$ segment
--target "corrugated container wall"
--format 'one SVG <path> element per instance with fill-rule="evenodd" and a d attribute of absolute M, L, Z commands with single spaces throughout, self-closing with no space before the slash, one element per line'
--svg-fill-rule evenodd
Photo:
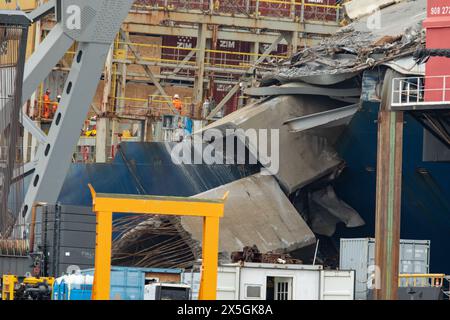
<path fill-rule="evenodd" d="M 115 266 L 111 268 L 111 276 L 110 299 L 113 300 L 144 300 L 145 275 L 145 269 L 136 268 L 116 267 Z M 83 270 L 81 273 L 84 275 L 94 275 L 94 269 L 87 270 Z"/>
<path fill-rule="evenodd" d="M 147 277 L 153 278 L 155 274 L 163 274 L 181 279 L 182 270 L 180 269 L 138 268 L 111 266 L 110 300 L 144 300 L 144 296 L 145 282 Z M 77 285 L 72 285 L 64 284 L 59 278 L 55 283 L 55 290 L 54 299 L 63 300 L 90 300 L 92 293 L 92 283 L 86 280 L 94 276 L 94 269 L 81 270 L 81 275 L 75 277 L 77 283 Z"/>
<path fill-rule="evenodd" d="M 375 239 L 369 238 L 363 238 L 359 239 L 341 239 L 340 244 L 340 270 L 356 270 L 356 292 L 355 296 L 357 300 L 363 300 L 367 299 L 368 290 L 367 283 L 375 265 Z M 400 247 L 400 274 L 424 274 L 429 273 L 430 253 L 430 241 L 424 240 L 401 240 Z"/>
<path fill-rule="evenodd" d="M 68 272 L 76 266 L 79 269 L 87 269 L 94 267 L 95 240 L 96 232 L 96 217 L 92 212 L 91 207 L 69 206 L 58 206 L 41 207 L 37 209 L 35 252 L 46 252 L 46 263 L 44 273 L 54 277 L 58 277 Z"/>
<path fill-rule="evenodd" d="M 33 261 L 30 257 L 26 256 L 4 256 L 0 255 L 0 275 L 8 275 L 8 274 L 20 276 L 24 276 L 28 273 L 31 273 L 33 269 Z"/>

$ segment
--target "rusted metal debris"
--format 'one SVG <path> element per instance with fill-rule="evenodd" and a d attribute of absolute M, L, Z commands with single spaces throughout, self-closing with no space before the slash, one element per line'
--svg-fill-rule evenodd
<path fill-rule="evenodd" d="M 289 254 L 277 253 L 272 252 L 266 253 L 261 253 L 256 245 L 252 246 L 253 247 L 248 246 L 243 248 L 243 251 L 239 252 L 233 252 L 231 255 L 231 259 L 233 263 L 246 262 L 258 263 L 279 264 L 300 264 L 304 263 L 300 260 L 292 258 Z"/>

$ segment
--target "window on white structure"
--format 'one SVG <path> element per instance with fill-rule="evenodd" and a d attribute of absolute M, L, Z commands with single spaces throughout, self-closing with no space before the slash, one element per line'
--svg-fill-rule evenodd
<path fill-rule="evenodd" d="M 266 296 L 266 300 L 292 300 L 292 288 L 293 278 L 287 277 L 267 277 Z"/>
<path fill-rule="evenodd" d="M 261 299 L 261 286 L 253 285 L 246 285 L 246 298 L 249 299 Z"/>

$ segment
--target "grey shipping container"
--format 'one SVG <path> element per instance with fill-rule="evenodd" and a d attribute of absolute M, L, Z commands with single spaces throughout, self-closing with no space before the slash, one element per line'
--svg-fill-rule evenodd
<path fill-rule="evenodd" d="M 33 270 L 33 261 L 30 257 L 24 256 L 0 256 L 0 276 L 9 274 L 16 275 L 20 277 L 24 276 L 29 273 Z"/>
<path fill-rule="evenodd" d="M 81 269 L 87 269 L 94 267 L 95 240 L 96 232 L 96 217 L 91 207 L 65 206 L 58 205 L 39 208 L 37 216 L 35 250 L 41 252 L 45 251 L 46 261 L 46 265 L 45 270 L 49 275 L 58 277 L 67 272 L 68 268 L 76 266 Z"/>
<path fill-rule="evenodd" d="M 370 274 L 374 272 L 375 260 L 375 239 L 371 238 L 363 238 L 359 239 L 341 239 L 340 244 L 340 270 L 356 270 L 356 282 L 355 299 L 360 300 L 366 300 L 369 292 L 368 285 Z M 430 241 L 426 240 L 400 240 L 400 274 L 425 274 L 429 273 L 430 255 Z"/>

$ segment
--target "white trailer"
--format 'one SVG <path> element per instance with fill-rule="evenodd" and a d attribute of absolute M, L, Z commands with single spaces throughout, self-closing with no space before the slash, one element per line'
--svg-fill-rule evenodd
<path fill-rule="evenodd" d="M 336 300 L 353 300 L 355 292 L 355 271 L 323 270 L 322 266 L 251 263 L 244 263 L 242 264 L 228 264 L 219 266 L 218 275 L 217 300 L 224 300 Z M 200 273 L 185 273 L 182 278 L 184 283 L 192 286 L 192 300 L 198 296 L 198 282 L 200 278 Z"/>

